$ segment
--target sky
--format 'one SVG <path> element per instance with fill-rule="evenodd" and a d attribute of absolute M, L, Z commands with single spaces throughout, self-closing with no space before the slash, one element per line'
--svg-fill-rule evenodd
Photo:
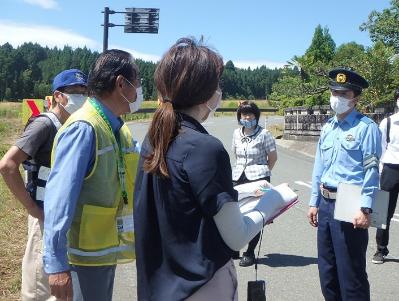
<path fill-rule="evenodd" d="M 236 67 L 244 68 L 265 65 L 270 68 L 281 67 L 295 55 L 302 55 L 310 45 L 316 25 L 327 26 L 337 46 L 352 41 L 369 47 L 372 43 L 367 32 L 361 32 L 358 27 L 365 21 L 372 10 L 381 11 L 389 6 L 389 0 L 266 0 L 201 0 L 197 1 L 181 0 L 138 0 L 132 1 L 115 0 L 0 0 L 0 44 L 9 43 L 15 47 L 26 42 L 36 42 L 43 46 L 62 47 L 68 45 L 74 48 L 85 46 L 93 50 L 102 51 L 103 39 L 103 12 L 105 6 L 116 11 L 125 11 L 125 8 L 160 8 L 159 34 L 123 33 L 123 27 L 114 27 L 109 29 L 109 49 L 118 48 L 131 52 L 134 57 L 156 62 L 176 40 L 182 37 L 191 36 L 198 38 L 203 36 L 206 43 L 221 54 L 225 61 L 232 60 Z M 124 24 L 124 14 L 112 14 L 109 22 L 116 24 Z"/>

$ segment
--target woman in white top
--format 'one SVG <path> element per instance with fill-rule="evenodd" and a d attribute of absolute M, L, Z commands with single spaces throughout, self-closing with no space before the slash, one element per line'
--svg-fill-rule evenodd
<path fill-rule="evenodd" d="M 270 182 L 271 171 L 277 160 L 277 155 L 275 141 L 271 133 L 259 125 L 260 111 L 258 107 L 254 102 L 244 101 L 240 105 L 237 111 L 237 120 L 241 127 L 235 130 L 233 136 L 232 151 L 236 158 L 236 164 L 233 170 L 232 179 L 233 177 L 233 185 L 237 185 L 262 180 L 266 180 Z M 240 266 L 250 266 L 254 264 L 255 258 L 254 251 L 259 240 L 260 233 L 250 241 L 246 252 L 244 252 L 240 262 Z"/>

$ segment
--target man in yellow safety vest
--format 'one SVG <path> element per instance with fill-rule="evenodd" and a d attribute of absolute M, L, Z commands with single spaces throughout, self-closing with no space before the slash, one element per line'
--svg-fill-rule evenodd
<path fill-rule="evenodd" d="M 89 97 L 84 106 L 79 110 L 65 123 L 56 136 L 52 154 L 52 168 L 46 188 L 45 205 L 45 230 L 44 239 L 45 249 L 43 257 L 45 271 L 49 274 L 49 282 L 52 294 L 58 298 L 66 300 L 111 300 L 116 264 L 134 260 L 133 211 L 133 188 L 138 156 L 138 145 L 133 140 L 129 130 L 120 117 L 122 114 L 137 111 L 143 99 L 138 68 L 129 53 L 119 50 L 108 50 L 101 54 L 95 63 L 90 73 L 88 83 Z"/>

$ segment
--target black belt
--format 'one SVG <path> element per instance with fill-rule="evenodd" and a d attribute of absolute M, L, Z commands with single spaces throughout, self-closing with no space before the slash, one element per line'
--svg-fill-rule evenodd
<path fill-rule="evenodd" d="M 323 184 L 321 184 L 320 187 L 321 195 L 328 201 L 335 201 L 337 192 L 337 189 L 335 188 L 328 187 Z"/>

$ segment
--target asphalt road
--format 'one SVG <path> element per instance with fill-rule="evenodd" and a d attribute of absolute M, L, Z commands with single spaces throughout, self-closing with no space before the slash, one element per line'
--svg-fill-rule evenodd
<path fill-rule="evenodd" d="M 278 143 L 278 161 L 273 172 L 271 182 L 275 184 L 286 182 L 298 193 L 300 202 L 294 207 L 281 216 L 272 224 L 265 228 L 259 260 L 258 278 L 266 280 L 267 300 L 323 300 L 320 289 L 317 266 L 316 229 L 311 227 L 307 222 L 306 213 L 308 208 L 307 204 L 310 196 L 311 176 L 313 164 L 313 158 L 284 147 L 284 143 Z M 375 228 L 369 231 L 370 237 L 367 258 L 367 269 L 371 286 L 372 300 L 399 300 L 399 261 L 395 256 L 399 256 L 399 213 L 391 225 L 391 240 L 389 248 L 393 255 L 389 261 L 381 265 L 372 264 L 371 259 L 376 249 L 375 238 Z M 114 300 L 136 300 L 136 277 L 134 264 L 118 266 L 114 292 Z M 219 117 L 208 120 L 204 125 L 209 132 L 221 140 L 230 154 L 230 149 L 233 130 L 237 127 L 237 121 L 232 117 Z M 238 261 L 235 261 L 238 275 L 239 287 L 239 300 L 246 300 L 246 289 L 247 281 L 255 279 L 254 267 L 243 268 L 238 266 Z M 148 123 L 135 123 L 130 125 L 133 135 L 141 142 L 148 127 Z M 270 116 L 267 121 L 267 125 L 279 124 L 283 122 L 281 117 Z M 260 124 L 264 124 L 263 117 Z"/>

